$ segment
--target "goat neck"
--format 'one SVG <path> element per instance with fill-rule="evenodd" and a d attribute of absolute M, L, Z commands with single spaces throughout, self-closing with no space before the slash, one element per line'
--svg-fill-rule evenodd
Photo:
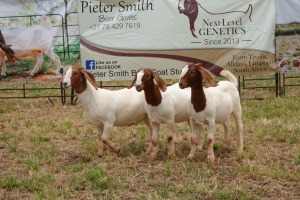
<path fill-rule="evenodd" d="M 195 111 L 198 112 L 199 112 L 205 109 L 206 105 L 206 99 L 205 94 L 203 88 L 202 77 L 200 72 L 197 72 L 197 75 L 193 81 L 194 84 L 191 85 L 191 102 Z"/>
<path fill-rule="evenodd" d="M 149 84 L 145 84 L 144 91 L 146 103 L 152 106 L 158 106 L 162 101 L 162 95 L 159 88 L 158 87 L 154 82 L 155 81 L 150 81 Z"/>
<path fill-rule="evenodd" d="M 85 70 L 81 70 L 80 68 L 73 68 L 72 72 L 71 81 L 71 86 L 77 94 L 79 99 L 83 105 L 88 104 L 90 100 L 90 98 L 96 91 L 95 86 L 92 85 L 89 80 L 89 76 Z"/>
<path fill-rule="evenodd" d="M 87 88 L 87 82 L 86 78 L 82 75 L 82 76 L 74 78 L 72 77 L 71 83 L 72 81 L 72 87 L 74 90 L 78 95 L 84 92 Z"/>
<path fill-rule="evenodd" d="M 89 106 L 92 103 L 93 105 L 93 102 L 91 102 L 95 98 L 92 98 L 96 95 L 96 91 L 92 85 L 87 79 L 86 82 L 86 87 L 84 91 L 79 94 L 78 93 L 78 98 L 81 103 L 83 107 Z"/>

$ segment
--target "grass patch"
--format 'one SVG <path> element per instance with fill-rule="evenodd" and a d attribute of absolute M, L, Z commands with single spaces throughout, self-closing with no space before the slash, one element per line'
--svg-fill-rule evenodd
<path fill-rule="evenodd" d="M 109 148 L 102 157 L 97 156 L 98 144 L 98 138 L 95 127 L 89 123 L 79 102 L 75 105 L 69 105 L 62 106 L 59 98 L 53 98 L 54 106 L 46 99 L 24 99 L 0 100 L 0 195 L 17 199 L 192 199 L 258 199 L 273 198 L 286 199 L 299 196 L 299 192 L 295 188 L 300 179 L 300 152 L 299 148 L 300 134 L 300 128 L 298 116 L 300 112 L 299 98 L 288 97 L 269 98 L 259 101 L 242 99 L 244 130 L 244 151 L 241 155 L 237 155 L 238 137 L 234 120 L 230 119 L 231 144 L 225 147 L 223 126 L 217 125 L 216 129 L 214 147 L 216 161 L 214 165 L 210 165 L 207 161 L 207 143 L 202 151 L 198 150 L 193 160 L 187 160 L 190 148 L 190 128 L 186 123 L 176 124 L 174 137 L 176 157 L 168 159 L 167 152 L 166 126 L 161 126 L 158 159 L 150 160 L 146 153 L 149 142 L 149 131 L 146 125 L 140 124 L 136 126 L 114 128 L 109 138 L 120 147 L 120 153 L 116 156 Z M 8 82 L 0 87 L 19 87 Z M 56 83 L 45 85 L 42 82 L 40 86 L 56 86 Z M 274 96 L 273 90 L 268 90 L 264 92 Z M 298 88 L 294 87 L 293 91 L 297 92 Z"/>

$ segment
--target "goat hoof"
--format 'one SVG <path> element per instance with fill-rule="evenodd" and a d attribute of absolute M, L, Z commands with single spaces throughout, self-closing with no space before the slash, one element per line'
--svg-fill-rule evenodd
<path fill-rule="evenodd" d="M 155 160 L 157 157 L 157 155 L 154 155 L 150 154 L 150 160 Z"/>
<path fill-rule="evenodd" d="M 168 158 L 171 159 L 176 159 L 176 154 L 168 154 Z"/>
<path fill-rule="evenodd" d="M 231 145 L 231 140 L 225 140 L 225 145 L 223 145 L 227 148 L 229 148 Z"/>
<path fill-rule="evenodd" d="M 203 145 L 198 145 L 197 148 L 198 150 L 202 151 L 203 149 Z"/>
<path fill-rule="evenodd" d="M 153 150 L 147 150 L 146 153 L 148 155 L 150 155 L 152 151 Z"/>
<path fill-rule="evenodd" d="M 120 148 L 118 147 L 113 151 L 117 154 L 121 153 L 120 152 Z"/>
<path fill-rule="evenodd" d="M 214 164 L 215 159 L 213 158 L 215 157 L 208 157 L 208 163 L 210 164 Z"/>
<path fill-rule="evenodd" d="M 176 157 L 175 152 L 174 150 L 170 150 L 169 152 L 168 150 L 168 158 L 175 158 Z"/>
<path fill-rule="evenodd" d="M 156 151 L 152 151 L 150 155 L 150 160 L 155 160 L 157 157 L 157 152 Z"/>
<path fill-rule="evenodd" d="M 103 154 L 98 153 L 98 157 L 103 157 L 105 155 Z"/>
<path fill-rule="evenodd" d="M 243 148 L 239 148 L 237 152 L 238 155 L 242 155 L 243 153 Z"/>
<path fill-rule="evenodd" d="M 146 154 L 149 155 L 151 154 L 153 150 L 153 146 L 152 145 L 148 147 L 146 151 Z"/>
<path fill-rule="evenodd" d="M 103 153 L 99 153 L 98 151 L 98 157 L 101 157 L 105 154 Z"/>
<path fill-rule="evenodd" d="M 105 149 L 99 149 L 98 152 L 98 156 L 101 157 L 104 155 L 105 151 Z"/>
<path fill-rule="evenodd" d="M 193 159 L 195 155 L 191 154 L 188 155 L 188 160 L 192 160 Z"/>
<path fill-rule="evenodd" d="M 31 74 L 30 73 L 29 78 L 33 78 L 37 76 L 37 74 Z"/>

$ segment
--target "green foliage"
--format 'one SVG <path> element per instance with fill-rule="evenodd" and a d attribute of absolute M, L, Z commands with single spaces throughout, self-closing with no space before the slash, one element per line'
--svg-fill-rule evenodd
<path fill-rule="evenodd" d="M 48 185 L 50 185 L 55 181 L 55 177 L 51 174 L 38 172 L 39 173 L 36 173 L 31 176 L 26 177 L 22 182 L 22 186 L 27 190 L 31 192 L 37 192 L 38 194 L 42 194 L 41 192 L 45 191 Z"/>
<path fill-rule="evenodd" d="M 294 22 L 294 23 L 278 25 L 276 25 L 275 34 L 277 36 L 284 35 L 282 36 L 291 35 L 299 35 L 300 33 L 300 24 L 296 22 Z"/>
<path fill-rule="evenodd" d="M 6 189 L 8 190 L 12 190 L 20 187 L 20 183 L 16 177 L 11 175 L 8 175 L 4 176 L 0 176 L 0 188 Z"/>
<path fill-rule="evenodd" d="M 14 137 L 14 135 L 12 134 L 1 134 L 0 137 L 0 141 L 8 141 L 9 139 Z"/>

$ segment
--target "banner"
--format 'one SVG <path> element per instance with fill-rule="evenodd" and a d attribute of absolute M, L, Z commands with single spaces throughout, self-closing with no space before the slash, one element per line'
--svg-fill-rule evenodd
<path fill-rule="evenodd" d="M 276 32 L 276 58 L 278 67 L 278 71 L 282 73 L 296 72 L 300 72 L 300 47 L 299 49 L 300 43 L 300 14 L 299 10 L 300 2 L 299 0 L 276 0 L 276 8 L 277 6 L 276 12 L 277 17 Z"/>
<path fill-rule="evenodd" d="M 147 67 L 154 69 L 157 73 L 165 78 L 178 78 L 181 68 L 188 62 L 200 63 L 216 75 L 224 68 L 229 70 L 238 75 L 257 74 L 273 72 L 276 70 L 275 55 L 275 0 L 241 0 L 213 0 L 209 1 L 201 0 L 107 0 L 77 0 L 77 8 L 79 17 L 81 62 L 82 66 L 91 71 L 98 81 L 113 80 L 131 80 L 135 73 L 136 69 Z"/>

